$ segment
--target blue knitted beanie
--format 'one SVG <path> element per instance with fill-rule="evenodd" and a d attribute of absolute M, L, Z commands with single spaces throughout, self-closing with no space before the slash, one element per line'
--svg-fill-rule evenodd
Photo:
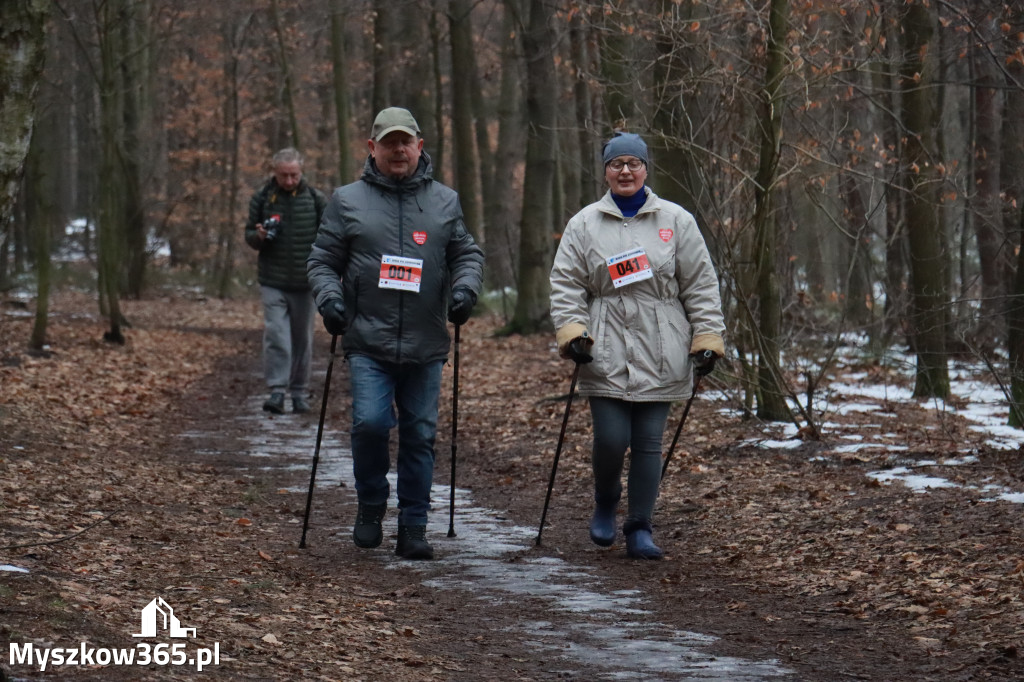
<path fill-rule="evenodd" d="M 642 160 L 647 166 L 649 162 L 647 145 L 639 135 L 632 133 L 617 132 L 614 137 L 607 141 L 603 148 L 603 163 L 606 164 L 610 161 L 620 156 L 633 156 Z"/>

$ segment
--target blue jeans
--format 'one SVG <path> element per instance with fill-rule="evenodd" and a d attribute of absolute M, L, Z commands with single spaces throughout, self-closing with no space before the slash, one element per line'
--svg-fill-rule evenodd
<path fill-rule="evenodd" d="M 662 440 L 671 402 L 630 402 L 608 398 L 590 397 L 590 404 L 594 431 L 592 461 L 596 498 L 601 499 L 618 499 L 621 489 L 621 478 L 626 450 L 630 449 L 630 462 L 628 476 L 628 505 L 627 518 L 651 522 L 660 483 L 662 460 Z"/>
<path fill-rule="evenodd" d="M 387 476 L 390 467 L 389 444 L 390 430 L 398 423 L 397 488 L 399 523 L 405 525 L 426 525 L 429 508 L 434 464 L 439 399 L 443 362 L 439 360 L 428 364 L 404 365 L 380 362 L 363 355 L 352 354 L 347 358 L 350 367 L 353 416 L 351 438 L 355 483 L 358 500 L 365 504 L 379 504 L 387 502 L 390 492 Z"/>

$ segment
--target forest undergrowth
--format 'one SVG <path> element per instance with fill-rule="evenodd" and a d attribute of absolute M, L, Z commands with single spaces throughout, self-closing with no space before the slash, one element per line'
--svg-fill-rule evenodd
<path fill-rule="evenodd" d="M 190 602 L 188 625 L 198 628 L 197 646 L 216 638 L 223 653 L 216 676 L 223 679 L 476 679 L 450 643 L 469 640 L 470 622 L 434 624 L 437 601 L 407 612 L 401 603 L 414 587 L 389 584 L 364 563 L 312 564 L 293 548 L 303 497 L 281 493 L 278 480 L 258 484 L 215 462 L 187 456 L 179 435 L 238 406 L 203 403 L 262 389 L 255 380 L 217 373 L 223 362 L 258 363 L 259 303 L 253 300 L 223 301 L 179 294 L 125 303 L 128 344 L 114 347 L 101 341 L 103 326 L 89 297 L 63 291 L 54 297 L 47 353 L 26 351 L 32 316 L 7 301 L 0 314 L 0 564 L 27 568 L 28 573 L 0 572 L 0 643 L 89 641 L 107 647 L 138 630 L 138 611 L 156 593 Z M 876 429 L 862 412 L 833 413 L 823 439 L 785 448 L 766 446 L 778 429 L 740 416 L 739 408 L 711 398 L 715 383 L 708 382 L 709 393 L 696 400 L 659 499 L 655 531 L 669 557 L 644 571 L 645 585 L 678 619 L 677 625 L 727 635 L 794 668 L 807 679 L 1015 679 L 1023 673 L 1024 616 L 1021 505 L 985 499 L 980 483 L 1024 488 L 1024 461 L 1018 451 L 994 450 L 962 420 L 913 401 L 887 403 L 891 449 L 843 450 L 836 434 Z M 535 523 L 568 390 L 569 366 L 555 356 L 547 336 L 493 336 L 500 319 L 473 318 L 462 332 L 459 444 L 463 481 L 481 501 L 527 524 Z M 628 579 L 635 567 L 589 548 L 582 531 L 589 511 L 589 414 L 580 400 L 570 420 L 546 542 Z M 868 475 L 892 466 L 895 451 L 901 463 L 963 485 L 918 492 Z M 187 670 L 100 668 L 64 669 L 66 679 L 159 679 L 188 675 Z M 451 368 L 447 366 L 438 443 L 438 481 L 446 480 Z M 845 371 L 877 380 L 884 368 L 850 366 Z M 535 679 L 510 660 L 509 679 Z M 894 374 L 883 379 L 895 386 L 909 379 Z"/>

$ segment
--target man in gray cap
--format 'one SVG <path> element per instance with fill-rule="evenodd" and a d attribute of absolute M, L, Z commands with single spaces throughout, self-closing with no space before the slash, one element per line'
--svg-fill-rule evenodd
<path fill-rule="evenodd" d="M 382 525 L 390 492 L 388 479 L 390 430 L 398 425 L 397 492 L 399 514 L 396 554 L 407 559 L 433 559 L 433 550 L 425 536 L 432 481 L 442 367 L 451 346 L 445 319 L 459 326 L 467 321 L 482 284 L 483 253 L 467 231 L 457 192 L 432 179 L 432 169 L 417 122 L 408 110 L 391 106 L 377 114 L 368 142 L 369 154 L 360 180 L 334 190 L 307 263 L 308 276 L 326 330 L 333 335 L 344 335 L 343 348 L 350 367 L 352 403 L 351 443 L 358 510 L 353 532 L 354 543 L 361 548 L 376 548 L 383 540 Z"/>

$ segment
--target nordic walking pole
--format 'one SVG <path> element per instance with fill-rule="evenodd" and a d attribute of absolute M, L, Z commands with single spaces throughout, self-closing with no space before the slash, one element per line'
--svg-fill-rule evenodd
<path fill-rule="evenodd" d="M 676 430 L 665 458 L 662 469 L 661 476 L 662 480 L 665 475 L 671 458 L 693 402 L 701 382 L 703 375 L 698 374 L 695 380 L 692 391 L 691 396 L 687 401 L 682 414 L 680 422 Z M 713 351 L 704 351 L 705 355 Z"/>
<path fill-rule="evenodd" d="M 303 527 L 299 548 L 306 548 L 306 537 L 316 474 L 317 470 L 326 412 L 328 401 L 328 396 L 332 373 L 338 336 L 332 335 L 330 350 L 330 358 L 326 372 L 325 386 L 323 391 L 321 411 L 319 421 L 312 464 L 312 468 L 304 516 Z"/>
<path fill-rule="evenodd" d="M 451 458 L 450 485 L 449 526 L 447 537 L 451 538 L 456 536 L 454 525 L 457 445 L 458 404 L 459 382 L 460 338 L 461 325 L 455 325 L 454 342 L 453 381 L 452 414 Z"/>
<path fill-rule="evenodd" d="M 580 363 L 577 362 L 572 375 L 571 384 L 557 445 L 541 519 L 539 528 L 535 543 L 536 547 L 541 545 L 543 529 L 554 483 L 558 464 L 575 391 L 580 369 Z"/>

